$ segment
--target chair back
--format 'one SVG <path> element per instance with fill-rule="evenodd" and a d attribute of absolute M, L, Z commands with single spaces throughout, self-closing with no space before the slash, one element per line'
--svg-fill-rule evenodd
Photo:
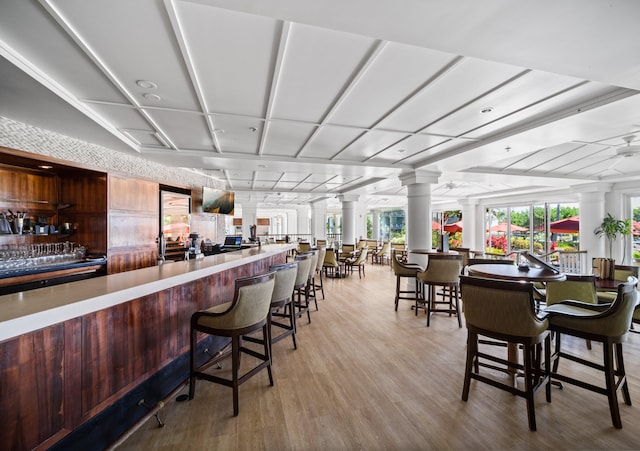
<path fill-rule="evenodd" d="M 507 281 L 466 276 L 460 276 L 461 293 L 464 300 L 464 313 L 466 324 L 481 329 L 503 335 L 526 337 L 537 337 L 548 328 L 548 320 L 536 317 L 532 283 L 523 283 L 519 281 Z"/>
<path fill-rule="evenodd" d="M 310 278 L 314 277 L 318 259 L 318 250 L 313 250 L 309 252 L 311 257 L 311 261 L 308 270 L 308 278 Z"/>
<path fill-rule="evenodd" d="M 268 273 L 246 278 L 237 279 L 235 283 L 235 291 L 234 300 L 227 319 L 227 327 L 230 329 L 237 329 L 253 325 L 265 319 L 269 313 L 273 291 L 275 286 L 275 272 Z"/>
<path fill-rule="evenodd" d="M 631 324 L 633 315 L 638 302 L 638 293 L 636 287 L 638 279 L 634 277 L 630 277 L 628 281 L 618 285 L 617 295 L 610 308 L 601 315 L 592 319 L 596 320 L 594 332 L 611 337 L 622 337 L 629 331 Z M 592 318 L 590 318 L 584 321 L 588 321 Z"/>
<path fill-rule="evenodd" d="M 317 239 L 316 241 L 316 245 L 318 248 L 325 247 L 326 249 L 327 244 L 327 240 L 325 239 Z"/>
<path fill-rule="evenodd" d="M 463 268 L 467 266 L 470 258 L 470 254 L 471 252 L 470 248 L 466 248 L 457 247 L 453 248 L 450 248 L 451 251 L 455 251 L 463 257 Z"/>
<path fill-rule="evenodd" d="M 304 254 L 302 255 L 296 255 L 295 260 L 298 264 L 298 270 L 296 278 L 295 286 L 298 287 L 302 286 L 306 283 L 309 276 L 309 271 L 311 266 L 312 260 L 312 254 Z"/>
<path fill-rule="evenodd" d="M 627 281 L 631 277 L 639 278 L 639 267 L 635 266 L 615 265 L 614 268 L 614 280 Z"/>
<path fill-rule="evenodd" d="M 367 247 L 367 241 L 363 239 L 362 239 L 358 242 L 356 250 L 361 250 Z"/>
<path fill-rule="evenodd" d="M 564 281 L 551 281 L 546 283 L 546 304 L 551 305 L 566 300 L 574 300 L 594 304 L 598 303 L 595 283 L 596 277 L 593 275 L 573 275 L 569 274 Z"/>
<path fill-rule="evenodd" d="M 355 245 L 353 244 L 343 244 L 341 248 L 341 251 L 345 253 L 349 253 L 354 251 L 355 249 Z"/>
<path fill-rule="evenodd" d="M 558 264 L 560 272 L 567 274 L 585 274 L 589 273 L 589 270 L 587 262 L 587 251 L 557 251 L 558 257 Z"/>
<path fill-rule="evenodd" d="M 375 255 L 379 257 L 385 255 L 389 253 L 391 247 L 389 242 L 385 242 L 378 252 Z"/>
<path fill-rule="evenodd" d="M 323 263 L 322 267 L 339 267 L 339 264 L 336 258 L 335 252 L 332 250 L 330 250 L 326 252 Z"/>
<path fill-rule="evenodd" d="M 300 242 L 298 246 L 298 252 L 301 253 L 307 252 L 311 250 L 311 247 L 310 243 L 306 242 Z"/>
<path fill-rule="evenodd" d="M 433 284 L 444 283 L 458 283 L 460 274 L 461 274 L 463 257 L 458 254 L 435 254 L 429 256 L 426 269 L 424 271 L 418 272 L 417 277 L 424 282 Z"/>
<path fill-rule="evenodd" d="M 356 259 L 353 261 L 352 265 L 355 266 L 361 265 L 365 263 L 367 256 L 368 250 L 365 246 L 360 252 Z"/>
<path fill-rule="evenodd" d="M 391 256 L 391 265 L 394 272 L 395 276 L 410 275 L 415 276 L 419 269 L 414 267 L 409 267 L 399 260 L 398 254 L 399 253 L 392 249 Z"/>
<path fill-rule="evenodd" d="M 325 260 L 325 256 L 327 252 L 326 248 L 322 247 L 318 249 L 317 260 L 316 264 L 315 269 L 316 272 L 320 272 L 322 269 Z"/>
<path fill-rule="evenodd" d="M 285 302 L 291 298 L 294 288 L 298 271 L 298 262 L 296 261 L 278 265 L 274 265 L 269 268 L 270 271 L 275 271 L 275 284 L 272 296 L 272 303 L 280 303 Z"/>

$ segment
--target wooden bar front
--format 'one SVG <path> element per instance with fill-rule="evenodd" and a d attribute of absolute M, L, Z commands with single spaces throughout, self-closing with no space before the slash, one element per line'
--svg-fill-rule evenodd
<path fill-rule="evenodd" d="M 221 270 L 196 262 L 178 262 L 170 265 L 190 265 L 184 273 L 176 266 L 176 275 L 156 283 L 167 287 L 153 292 L 153 283 L 147 283 L 142 289 L 151 292 L 104 308 L 4 339 L 0 344 L 0 424 L 5 425 L 0 432 L 0 441 L 4 449 L 48 448 L 108 407 L 123 399 L 127 393 L 189 351 L 189 323 L 192 312 L 232 300 L 235 279 L 267 271 L 270 265 L 284 263 L 288 246 L 266 246 L 267 250 L 244 250 L 245 255 L 234 261 L 226 256 Z M 100 279 L 135 276 L 136 270 L 123 275 L 107 276 L 77 283 L 95 283 Z M 56 292 L 65 294 L 65 285 L 45 289 L 47 296 L 55 296 Z M 16 295 L 0 296 L 0 303 L 19 301 Z M 153 268 L 146 268 L 141 280 L 145 282 Z M 5 327 L 17 318 L 5 321 L 0 317 L 0 327 Z M 167 394 L 179 385 L 164 387 Z M 188 376 L 188 368 L 180 378 L 184 381 Z M 136 294 L 138 287 L 124 289 Z"/>

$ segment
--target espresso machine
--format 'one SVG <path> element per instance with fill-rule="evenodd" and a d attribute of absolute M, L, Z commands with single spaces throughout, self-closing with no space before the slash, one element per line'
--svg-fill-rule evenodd
<path fill-rule="evenodd" d="M 201 250 L 201 247 L 203 239 L 199 233 L 192 233 L 189 235 L 188 250 L 189 259 L 195 259 L 205 257 Z"/>

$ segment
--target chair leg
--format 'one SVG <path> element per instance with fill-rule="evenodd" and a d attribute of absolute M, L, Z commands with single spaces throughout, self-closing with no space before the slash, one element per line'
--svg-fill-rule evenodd
<path fill-rule="evenodd" d="M 533 367 L 533 359 L 534 346 L 528 343 L 524 345 L 524 373 L 526 401 L 529 426 L 531 431 L 536 431 L 536 424 L 535 413 L 533 381 L 534 374 Z"/>
<path fill-rule="evenodd" d="M 239 387 L 238 374 L 240 362 L 240 337 L 235 335 L 232 339 L 232 379 L 233 401 L 233 406 L 234 416 L 237 416 L 239 412 L 239 402 L 238 397 Z"/>
<path fill-rule="evenodd" d="M 455 308 L 458 320 L 459 328 L 462 328 L 461 314 L 459 304 L 459 291 L 458 286 L 454 286 L 452 289 L 454 290 L 455 294 Z"/>
<path fill-rule="evenodd" d="M 616 388 L 613 350 L 613 344 L 609 342 L 605 342 L 603 345 L 604 367 L 605 375 L 606 389 L 613 426 L 619 429 L 623 427 L 622 426 L 619 410 L 617 399 L 617 392 Z"/>
<path fill-rule="evenodd" d="M 467 345 L 467 356 L 466 360 L 464 381 L 462 397 L 462 401 L 467 401 L 469 393 L 471 376 L 476 358 L 477 350 L 477 334 L 469 330 L 468 332 Z M 476 365 L 476 372 L 478 371 Z"/>
<path fill-rule="evenodd" d="M 271 363 L 272 365 L 271 354 L 272 356 L 271 347 L 271 343 L 269 339 L 266 339 L 269 337 L 270 333 L 269 334 L 270 327 L 268 323 L 263 326 L 264 348 L 264 354 L 267 362 L 267 370 L 270 383 L 270 386 L 273 386 L 274 384 L 272 372 L 272 368 Z"/>
<path fill-rule="evenodd" d="M 625 404 L 631 406 L 632 404 L 631 400 L 628 386 L 626 378 L 622 348 L 622 343 L 617 343 L 613 346 L 615 346 L 616 354 L 617 372 L 618 380 L 620 381 L 625 380 L 622 384 L 622 388 L 623 396 Z"/>
<path fill-rule="evenodd" d="M 195 354 L 197 343 L 197 331 L 191 327 L 190 346 L 190 373 L 189 396 L 190 401 L 194 398 L 196 381 L 195 373 L 196 371 L 196 361 Z"/>

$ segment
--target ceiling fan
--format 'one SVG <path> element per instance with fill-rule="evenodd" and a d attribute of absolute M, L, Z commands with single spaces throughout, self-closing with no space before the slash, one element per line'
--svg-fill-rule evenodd
<path fill-rule="evenodd" d="M 619 148 L 616 151 L 616 156 L 621 157 L 632 157 L 640 155 L 640 145 L 631 145 L 631 142 L 635 141 L 636 135 L 631 135 L 623 138 L 627 145 Z"/>

